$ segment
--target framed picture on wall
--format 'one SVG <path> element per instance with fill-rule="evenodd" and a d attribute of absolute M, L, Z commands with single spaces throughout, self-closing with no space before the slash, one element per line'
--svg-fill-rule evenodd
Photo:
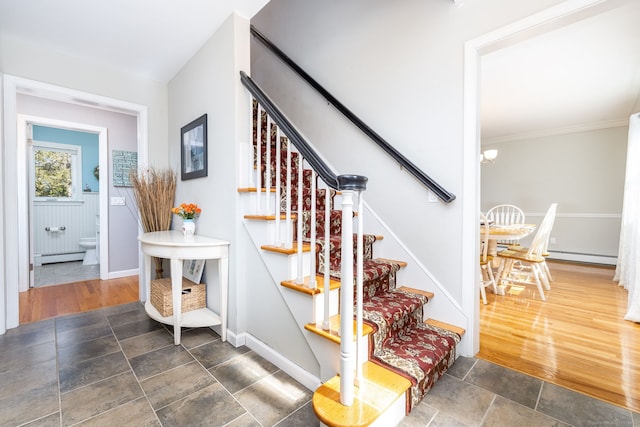
<path fill-rule="evenodd" d="M 187 180 L 202 177 L 206 177 L 208 173 L 207 168 L 207 114 L 205 114 L 181 128 L 181 180 Z"/>

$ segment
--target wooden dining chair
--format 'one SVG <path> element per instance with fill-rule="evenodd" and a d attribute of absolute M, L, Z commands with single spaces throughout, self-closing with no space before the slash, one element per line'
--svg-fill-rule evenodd
<path fill-rule="evenodd" d="M 486 292 L 485 288 L 491 286 L 494 292 L 497 293 L 497 287 L 491 264 L 493 257 L 488 255 L 489 239 L 489 229 L 486 216 L 482 213 L 480 213 L 480 218 L 481 224 L 485 225 L 480 237 L 480 265 L 481 269 L 480 286 L 480 291 L 483 303 L 483 304 L 487 304 Z"/>
<path fill-rule="evenodd" d="M 546 300 L 543 289 L 551 290 L 549 282 L 550 275 L 547 275 L 548 267 L 546 263 L 545 253 L 548 245 L 549 236 L 554 223 L 557 204 L 555 203 L 550 206 L 531 243 L 528 248 L 513 248 L 501 251 L 496 255 L 500 258 L 500 263 L 497 274 L 497 284 L 514 284 L 535 285 L 542 301 Z"/>
<path fill-rule="evenodd" d="M 503 225 L 524 224 L 525 220 L 525 214 L 519 207 L 508 204 L 501 204 L 491 208 L 486 215 L 487 220 L 494 225 Z M 501 245 L 514 245 L 519 243 L 513 240 L 501 240 L 496 242 Z"/>
<path fill-rule="evenodd" d="M 541 255 L 545 260 L 543 263 L 543 269 L 547 282 L 547 284 L 553 280 L 550 270 L 546 261 L 546 259 L 549 255 L 548 248 L 551 232 L 553 228 L 556 216 L 557 207 L 557 203 L 552 203 L 548 209 L 542 222 L 541 222 L 539 230 L 544 229 L 543 245 Z M 507 248 L 509 249 L 524 252 L 528 251 L 531 248 L 514 245 Z M 550 289 L 548 286 L 546 289 Z"/>

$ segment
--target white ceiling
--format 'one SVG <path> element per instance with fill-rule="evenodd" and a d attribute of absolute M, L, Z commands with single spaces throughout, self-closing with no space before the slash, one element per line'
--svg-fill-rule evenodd
<path fill-rule="evenodd" d="M 558 132 L 563 130 L 600 127 L 627 121 L 630 114 L 640 110 L 640 0 L 617 0 L 623 5 L 601 14 L 535 37 L 483 56 L 481 109 L 483 145 L 518 137 Z M 250 18 L 266 4 L 266 0 L 0 0 L 0 36 L 15 38 L 93 60 L 101 64 L 126 70 L 161 81 L 169 81 L 235 9 L 240 15 Z"/>
<path fill-rule="evenodd" d="M 0 0 L 0 36 L 19 39 L 73 55 L 88 58 L 105 65 L 127 70 L 160 81 L 169 81 L 210 37 L 234 10 L 241 16 L 252 18 L 269 0 L 41 0 Z"/>
<path fill-rule="evenodd" d="M 569 25 L 537 36 L 486 55 L 482 57 L 481 113 L 482 129 L 482 142 L 486 145 L 507 140 L 625 124 L 632 113 L 640 111 L 640 0 L 620 1 L 621 6 Z"/>

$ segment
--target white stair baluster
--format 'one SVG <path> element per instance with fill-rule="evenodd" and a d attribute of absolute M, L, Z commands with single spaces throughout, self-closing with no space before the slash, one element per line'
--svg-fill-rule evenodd
<path fill-rule="evenodd" d="M 363 253 L 364 249 L 363 244 L 363 232 L 364 228 L 363 221 L 363 192 L 358 190 L 358 201 L 357 218 L 358 222 L 357 233 L 357 258 L 356 271 L 357 277 L 356 281 L 357 285 L 356 300 L 356 343 L 358 343 L 356 346 L 356 385 L 360 385 L 362 382 L 362 366 L 360 362 L 361 359 L 359 342 L 362 337 L 363 327 Z"/>
<path fill-rule="evenodd" d="M 316 173 L 312 169 L 311 174 L 311 200 L 310 223 L 310 275 L 308 287 L 315 290 L 317 286 L 316 281 L 316 214 Z"/>
<path fill-rule="evenodd" d="M 292 232 L 291 209 L 291 145 L 289 142 L 287 145 L 287 152 L 286 175 L 286 216 L 285 220 L 286 236 L 285 247 L 288 249 L 292 248 Z"/>
<path fill-rule="evenodd" d="M 258 114 L 259 107 L 255 98 L 251 97 L 251 100 L 249 104 L 251 121 L 251 126 L 250 124 L 251 132 L 250 139 L 251 143 L 249 153 L 248 173 L 249 175 L 248 179 L 249 187 L 256 187 L 255 180 L 255 172 L 253 167 L 255 159 L 255 147 L 257 144 L 257 137 L 258 133 L 257 122 L 255 124 L 253 120 L 254 114 L 254 100 L 256 103 L 255 113 Z M 254 141 L 254 134 L 256 138 Z"/>
<path fill-rule="evenodd" d="M 296 284 L 303 284 L 304 280 L 303 273 L 303 177 L 304 161 L 299 153 L 298 160 L 299 158 L 298 171 L 298 193 L 297 202 L 298 206 L 297 213 L 297 271 Z"/>
<path fill-rule="evenodd" d="M 353 308 L 354 294 L 353 289 L 354 285 L 353 272 L 353 190 L 343 190 L 342 195 L 342 231 L 341 254 L 341 273 L 340 308 L 341 312 L 340 339 L 340 402 L 346 406 L 352 406 L 354 399 L 354 369 L 355 359 L 353 337 Z"/>
<path fill-rule="evenodd" d="M 322 327 L 326 331 L 330 330 L 330 269 L 329 265 L 330 249 L 330 192 L 328 187 L 325 196 L 325 208 L 324 243 L 324 299 L 324 317 Z"/>
<path fill-rule="evenodd" d="M 276 174 L 275 197 L 275 239 L 274 244 L 278 247 L 282 247 L 281 230 L 281 182 L 281 140 L 280 142 L 281 135 L 279 127 L 276 127 L 276 168 L 275 172 Z"/>
<path fill-rule="evenodd" d="M 270 216 L 271 212 L 271 127 L 273 124 L 271 117 L 267 116 L 266 142 L 265 145 L 266 156 L 265 167 L 266 176 L 265 181 L 265 191 L 266 203 L 265 214 Z"/>
<path fill-rule="evenodd" d="M 256 214 L 262 214 L 262 190 L 261 192 L 262 184 L 262 175 L 261 171 L 262 163 L 261 149 L 262 143 L 262 128 L 261 124 L 262 122 L 261 118 L 262 114 L 262 108 L 259 104 L 258 109 L 258 120 L 257 124 L 258 128 L 257 138 L 256 153 L 256 195 L 257 199 L 256 206 Z"/>

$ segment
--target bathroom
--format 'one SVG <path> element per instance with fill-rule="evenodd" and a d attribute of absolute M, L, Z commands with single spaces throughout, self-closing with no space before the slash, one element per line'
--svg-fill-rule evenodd
<path fill-rule="evenodd" d="M 35 273 L 34 286 L 37 287 L 99 278 L 99 214 L 100 210 L 99 183 L 99 139 L 98 134 L 37 125 L 32 126 L 33 149 L 31 156 L 31 175 L 32 231 Z"/>

